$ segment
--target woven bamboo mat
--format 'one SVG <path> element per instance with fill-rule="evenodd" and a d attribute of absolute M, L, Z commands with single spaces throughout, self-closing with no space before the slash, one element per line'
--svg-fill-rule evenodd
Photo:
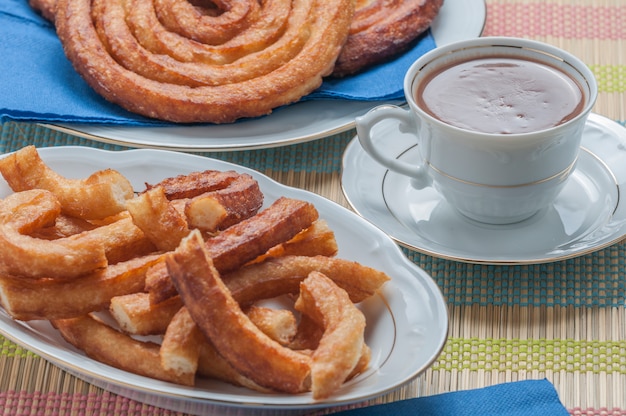
<path fill-rule="evenodd" d="M 584 256 L 550 264 L 509 266 L 473 265 L 438 259 L 405 249 L 406 255 L 433 276 L 447 299 L 450 317 L 449 339 L 439 359 L 422 376 L 400 389 L 371 403 L 381 402 L 474 388 L 515 380 L 547 378 L 554 384 L 563 403 L 572 415 L 626 415 L 626 242 Z M 524 37 L 551 43 L 577 55 L 591 67 L 598 80 L 600 92 L 594 111 L 623 125 L 626 121 L 626 0 L 487 0 L 488 15 L 484 34 Z M 63 371 L 36 355 L 0 336 L 0 413 L 6 415 L 173 415 L 177 413 L 147 405 L 97 388 Z M 256 169 L 285 184 L 310 190 L 347 206 L 340 185 L 341 154 L 355 132 L 351 131 L 313 142 L 271 149 L 204 154 Z M 30 143 L 39 146 L 78 145 L 119 150 L 124 148 L 78 138 L 30 124 L 8 122 L 0 127 L 0 152 L 10 152 Z"/>

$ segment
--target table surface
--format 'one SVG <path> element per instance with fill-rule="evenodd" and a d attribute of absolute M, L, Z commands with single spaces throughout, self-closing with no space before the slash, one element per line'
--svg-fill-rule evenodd
<path fill-rule="evenodd" d="M 444 260 L 404 249 L 407 256 L 430 274 L 440 287 L 447 302 L 450 317 L 449 338 L 442 353 L 434 365 L 413 381 L 394 392 L 371 402 L 378 403 L 481 387 L 509 381 L 546 378 L 554 384 L 564 405 L 572 415 L 626 415 L 626 242 L 619 243 L 585 256 L 548 264 L 507 266 L 477 265 Z M 623 125 L 626 121 L 626 0 L 487 0 L 487 20 L 483 35 L 515 36 L 543 41 L 570 51 L 589 65 L 598 79 L 600 96 L 593 111 Z M 10 415 L 87 414 L 100 415 L 119 414 L 172 415 L 177 413 L 151 406 L 105 391 L 67 373 L 0 335 L 0 411 Z M 251 167 L 285 184 L 310 190 L 346 206 L 340 183 L 341 155 L 355 131 L 350 131 L 311 142 L 276 148 L 234 152 L 208 153 L 204 155 Z M 68 135 L 33 124 L 8 122 L 0 126 L 0 151 L 6 153 L 30 144 L 41 146 L 78 145 L 117 150 L 124 148 Z"/>

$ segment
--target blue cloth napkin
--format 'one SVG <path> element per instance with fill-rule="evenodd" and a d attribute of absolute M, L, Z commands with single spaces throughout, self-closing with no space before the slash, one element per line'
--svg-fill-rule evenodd
<path fill-rule="evenodd" d="M 388 415 L 401 416 L 405 415 L 428 416 L 445 416 L 449 415 L 460 416 L 569 416 L 568 411 L 561 403 L 554 387 L 549 381 L 544 379 L 513 382 L 496 385 L 479 389 L 447 393 L 432 396 L 406 400 L 334 413 L 335 416 L 367 416 Z"/>
<path fill-rule="evenodd" d="M 49 122 L 102 123 L 132 125 L 162 125 L 167 123 L 149 119 L 128 112 L 115 105 L 109 103 L 94 92 L 74 70 L 65 56 L 52 24 L 29 7 L 28 0 L 1 0 L 0 5 L 0 88 L 0 123 L 8 120 Z M 403 96 L 402 85 L 404 73 L 415 59 L 436 46 L 431 34 L 427 32 L 418 40 L 413 48 L 398 59 L 388 64 L 378 66 L 362 74 L 344 79 L 329 79 L 316 91 L 304 99 L 388 100 L 399 99 Z"/>

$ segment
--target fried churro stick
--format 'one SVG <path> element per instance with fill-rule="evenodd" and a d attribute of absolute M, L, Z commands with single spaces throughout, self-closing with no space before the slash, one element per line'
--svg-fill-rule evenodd
<path fill-rule="evenodd" d="M 364 341 L 364 333 L 366 322 L 363 313 L 354 305 L 345 291 L 337 286 L 333 281 L 319 272 L 312 272 L 300 285 L 300 294 L 295 304 L 295 309 L 307 315 L 324 328 L 324 333 L 312 355 L 311 374 L 311 389 L 314 399 L 323 399 L 328 397 L 341 386 L 350 375 L 358 364 L 363 351 Z"/>
<path fill-rule="evenodd" d="M 289 240 L 276 246 L 271 248 L 267 253 L 256 258 L 253 262 L 258 263 L 270 257 L 280 257 L 288 255 L 313 256 L 319 255 L 324 256 L 331 257 L 336 255 L 338 251 L 338 245 L 333 232 L 324 219 L 319 219 L 312 223 L 310 227 L 306 228 Z"/>
<path fill-rule="evenodd" d="M 104 244 L 96 239 L 90 238 L 88 232 L 57 240 L 45 240 L 32 237 L 28 234 L 45 225 L 50 225 L 60 213 L 60 205 L 53 194 L 45 190 L 29 190 L 21 192 L 13 193 L 0 202 L 0 273 L 38 277 L 48 277 L 70 279 L 106 266 L 107 262 Z"/>
<path fill-rule="evenodd" d="M 146 274 L 145 286 L 144 291 L 149 294 L 150 304 L 159 304 L 168 300 L 169 298 L 177 296 L 176 289 L 169 275 L 166 265 L 164 263 L 160 264 L 157 264 L 149 269 Z"/>
<path fill-rule="evenodd" d="M 186 220 L 167 199 L 163 188 L 156 187 L 126 202 L 126 207 L 130 213 L 134 222 L 146 235 L 155 246 L 161 250 L 168 251 L 175 249 L 178 245 L 181 239 L 189 233 L 189 228 Z"/>
<path fill-rule="evenodd" d="M 52 240 L 67 237 L 78 234 L 82 232 L 92 230 L 99 226 L 86 220 L 61 214 L 55 219 L 54 224 L 33 231 L 30 235 L 36 238 Z"/>
<path fill-rule="evenodd" d="M 265 253 L 271 248 L 290 239 L 317 220 L 319 214 L 313 205 L 307 202 L 281 197 L 269 207 L 250 218 L 233 225 L 216 236 L 208 239 L 205 244 L 208 252 L 216 268 L 221 273 L 227 273 L 235 269 Z M 151 293 L 153 302 L 158 303 L 176 294 L 175 288 L 170 279 L 166 270 L 160 265 L 161 270 L 152 271 L 146 281 L 146 291 Z"/>
<path fill-rule="evenodd" d="M 256 214 L 262 206 L 264 197 L 256 180 L 248 174 L 240 174 L 225 188 L 199 195 L 186 202 L 184 211 L 191 228 L 198 228 L 203 231 L 212 232 L 225 229 Z"/>
<path fill-rule="evenodd" d="M 244 376 L 234 368 L 218 353 L 213 345 L 210 342 L 206 341 L 200 345 L 200 353 L 197 373 L 202 376 L 221 380 L 232 384 L 238 386 L 246 387 L 252 390 L 267 393 L 271 393 L 270 389 L 261 386 L 250 379 Z"/>
<path fill-rule="evenodd" d="M 61 281 L 47 278 L 31 279 L 0 274 L 0 303 L 13 318 L 21 320 L 52 319 L 61 319 L 79 316 L 91 312 L 107 308 L 112 297 L 141 291 L 145 283 L 145 274 L 148 268 L 163 260 L 163 255 L 155 254 L 136 258 L 109 266 L 102 270 L 91 273 L 69 281 Z"/>
<path fill-rule="evenodd" d="M 105 254 L 109 264 L 114 264 L 122 261 L 126 261 L 136 257 L 140 257 L 157 251 L 157 247 L 148 239 L 143 231 L 137 227 L 127 211 L 117 215 L 115 220 L 107 224 L 99 226 L 91 230 L 84 231 L 83 234 L 93 240 L 100 241 L 104 246 Z M 67 238 L 78 238 L 82 234 L 78 234 Z"/>
<path fill-rule="evenodd" d="M 246 314 L 253 324 L 257 326 L 261 331 L 282 345 L 288 345 L 295 335 L 297 331 L 297 321 L 295 315 L 290 310 L 282 309 L 276 309 L 257 306 L 253 306 L 245 309 Z"/>
<path fill-rule="evenodd" d="M 209 170 L 169 178 L 156 185 L 148 185 L 148 189 L 126 203 L 126 207 L 131 213 L 135 222 L 158 248 L 165 251 L 173 250 L 184 236 L 194 227 L 206 232 L 214 232 L 228 227 L 257 213 L 263 202 L 263 195 L 256 180 L 252 176 L 245 174 L 237 174 L 233 171 L 221 172 Z M 194 189 L 189 185 L 197 185 Z"/>
<path fill-rule="evenodd" d="M 167 178 L 155 184 L 146 184 L 146 191 L 158 187 L 162 187 L 168 200 L 188 199 L 210 192 L 216 191 L 228 187 L 240 174 L 234 171 L 204 170 L 206 171 L 198 171 L 183 175 L 179 175 Z"/>
<path fill-rule="evenodd" d="M 223 279 L 237 300 L 243 304 L 261 299 L 267 299 L 287 293 L 298 293 L 300 282 L 313 271 L 318 271 L 325 274 L 339 286 L 347 291 L 352 301 L 357 303 L 375 294 L 380 287 L 390 279 L 385 273 L 349 260 L 320 256 L 285 256 L 274 258 L 269 258 L 263 262 L 246 266 L 225 275 Z"/>
<path fill-rule="evenodd" d="M 222 273 L 227 273 L 254 259 L 279 243 L 287 241 L 317 220 L 319 215 L 313 204 L 304 201 L 281 197 L 275 201 L 272 205 L 258 214 L 227 229 L 216 236 L 207 240 L 206 244 L 207 250 L 216 268 Z"/>
<path fill-rule="evenodd" d="M 160 346 L 155 343 L 138 341 L 125 334 L 117 331 L 91 315 L 87 315 L 74 318 L 57 320 L 52 321 L 53 326 L 57 328 L 66 341 L 85 352 L 91 358 L 111 366 L 140 375 L 170 382 L 188 385 L 189 381 L 188 377 L 181 377 L 174 372 L 163 368 L 160 359 Z"/>
<path fill-rule="evenodd" d="M 44 189 L 53 193 L 60 201 L 63 213 L 76 217 L 86 219 L 102 219 L 125 210 L 125 201 L 134 196 L 131 184 L 121 173 L 111 169 L 101 170 L 84 179 L 68 179 L 53 171 L 40 157 L 36 148 L 31 145 L 23 148 L 0 160 L 0 172 L 12 189 L 16 192 L 34 189 Z"/>
<path fill-rule="evenodd" d="M 63 280 L 69 280 L 105 267 L 110 263 L 115 263 L 154 251 L 154 247 L 145 237 L 144 233 L 136 227 L 129 216 L 121 214 L 115 217 L 117 220 L 70 236 L 53 239 L 45 239 L 33 237 L 41 227 L 55 221 L 56 217 L 60 214 L 58 201 L 53 194 L 45 190 L 29 190 L 11 194 L 0 203 L 0 272 L 7 274 L 29 278 L 53 278 Z"/>
<path fill-rule="evenodd" d="M 159 354 L 161 361 L 161 366 L 166 370 L 172 372 L 185 381 L 186 385 L 193 385 L 195 376 L 197 372 L 201 349 L 201 344 L 205 342 L 202 334 L 184 306 L 173 316 L 164 335 Z"/>
<path fill-rule="evenodd" d="M 187 380 L 192 383 L 196 374 L 206 377 L 221 380 L 239 386 L 243 386 L 257 391 L 268 392 L 269 390 L 258 385 L 238 372 L 217 352 L 212 344 L 207 341 L 191 317 L 187 308 L 183 306 L 171 321 L 164 336 L 160 351 L 161 364 L 164 369 L 174 372 L 177 376 Z"/>
<path fill-rule="evenodd" d="M 183 303 L 179 296 L 172 297 L 163 302 L 156 304 L 151 303 L 149 294 L 142 292 L 119 296 L 116 296 L 111 299 L 109 310 L 111 314 L 123 331 L 135 335 L 160 335 L 165 333 L 170 322 L 183 305 Z"/>
<path fill-rule="evenodd" d="M 198 231 L 193 231 L 190 235 L 184 239 L 174 253 L 167 256 L 166 261 L 169 272 L 190 314 L 202 332 L 211 342 L 219 353 L 239 372 L 261 386 L 280 391 L 295 393 L 308 390 L 310 370 L 309 357 L 282 346 L 260 331 L 243 312 L 219 277 L 219 273 L 213 265 L 208 251 Z"/>

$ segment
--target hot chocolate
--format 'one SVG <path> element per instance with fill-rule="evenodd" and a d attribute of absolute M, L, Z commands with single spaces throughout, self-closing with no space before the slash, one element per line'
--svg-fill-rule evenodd
<path fill-rule="evenodd" d="M 501 56 L 487 56 L 454 63 L 434 71 L 423 79 L 418 86 L 415 94 L 418 106 L 433 116 L 448 124 L 465 129 L 486 133 L 507 134 L 534 132 L 561 124 L 579 115 L 585 106 L 583 92 L 577 82 L 558 68 L 531 60 Z"/>

